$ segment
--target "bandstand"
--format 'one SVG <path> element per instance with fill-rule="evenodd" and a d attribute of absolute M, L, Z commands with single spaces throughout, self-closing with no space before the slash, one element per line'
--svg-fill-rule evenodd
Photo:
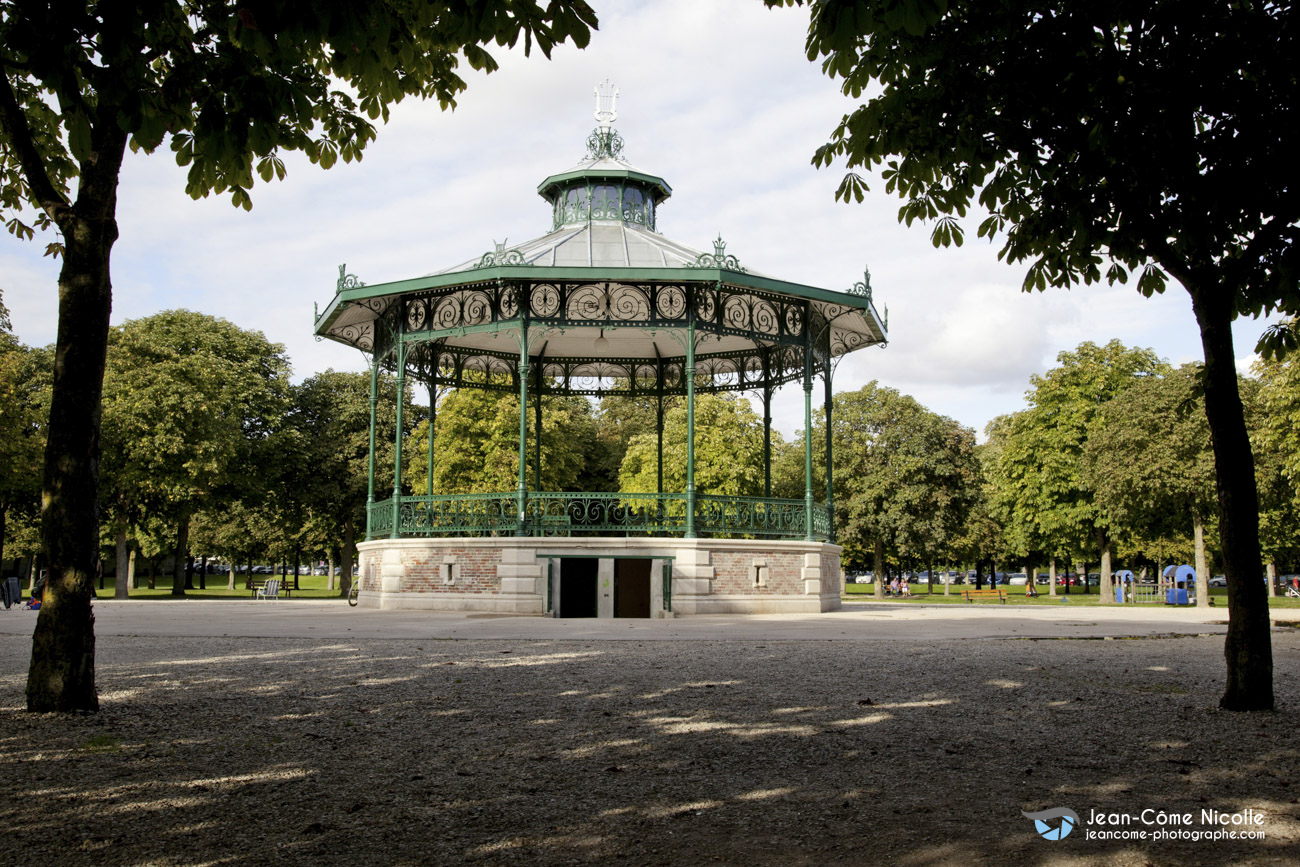
<path fill-rule="evenodd" d="M 822 612 L 840 607 L 840 548 L 835 544 L 832 473 L 822 491 L 813 490 L 813 448 L 825 447 L 825 466 L 831 467 L 830 425 L 823 445 L 804 438 L 804 497 L 787 500 L 771 496 L 771 401 L 777 387 L 798 382 L 804 391 L 805 430 L 810 430 L 816 380 L 829 417 L 834 364 L 848 352 L 885 342 L 887 324 L 874 307 L 868 278 L 842 293 L 751 273 L 717 241 L 711 254 L 672 241 L 657 231 L 658 211 L 672 191 L 664 179 L 639 170 L 622 157 L 622 137 L 614 130 L 616 90 L 602 85 L 585 159 L 568 171 L 545 178 L 537 190 L 552 208 L 551 232 L 521 245 L 498 244 L 478 258 L 424 277 L 368 286 L 341 268 L 335 297 L 316 319 L 315 334 L 361 349 L 371 360 L 370 492 L 365 542 L 359 544 L 362 606 L 527 613 L 572 617 L 658 617 L 697 613 Z M 402 490 L 402 401 L 398 401 L 394 467 L 375 467 L 375 405 L 380 368 L 393 372 L 401 392 L 412 379 L 427 387 L 433 417 L 439 389 L 468 388 L 519 394 L 518 481 L 515 490 L 468 494 L 436 494 L 415 495 Z M 651 493 L 541 491 L 542 395 L 634 396 L 658 406 L 658 490 Z M 751 392 L 761 400 L 765 433 L 764 496 L 724 496 L 695 488 L 695 395 L 709 392 Z M 685 490 L 663 490 L 664 399 L 684 399 L 687 421 Z M 429 436 L 430 468 L 437 437 Z"/>

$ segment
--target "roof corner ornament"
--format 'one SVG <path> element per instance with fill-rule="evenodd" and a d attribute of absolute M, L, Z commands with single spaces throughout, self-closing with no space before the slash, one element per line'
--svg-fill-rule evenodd
<path fill-rule="evenodd" d="M 336 291 L 342 291 L 348 289 L 364 287 L 366 284 L 355 275 L 346 273 L 346 264 L 339 265 L 339 275 L 336 287 Z"/>
<path fill-rule="evenodd" d="M 865 298 L 868 303 L 872 303 L 872 289 L 869 268 L 864 266 L 864 276 L 863 281 L 854 284 L 847 294 L 857 295 Z"/>
<path fill-rule="evenodd" d="M 741 266 L 736 256 L 725 253 L 726 244 L 720 233 L 714 244 L 714 254 L 703 253 L 699 255 L 694 263 L 690 263 L 687 267 L 698 268 L 715 268 L 726 269 L 746 274 L 747 269 Z"/>
<path fill-rule="evenodd" d="M 617 118 L 616 103 L 620 91 L 607 79 L 594 87 L 596 106 L 593 115 L 598 124 L 598 128 L 592 132 L 587 141 L 587 159 L 615 158 L 621 158 L 623 143 L 622 137 L 611 127 Z"/>
<path fill-rule="evenodd" d="M 478 269 L 502 265 L 527 265 L 522 254 L 519 250 L 506 250 L 507 238 L 501 242 L 493 241 L 494 246 L 493 250 L 483 254 L 475 268 Z"/>

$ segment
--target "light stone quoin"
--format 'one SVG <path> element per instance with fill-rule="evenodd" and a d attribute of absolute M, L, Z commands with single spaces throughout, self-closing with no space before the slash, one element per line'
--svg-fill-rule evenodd
<path fill-rule="evenodd" d="M 772 496 L 770 423 L 772 395 L 783 385 L 804 391 L 805 431 L 812 428 L 814 381 L 820 379 L 828 419 L 836 363 L 850 352 L 887 343 L 887 314 L 878 313 L 868 278 L 842 292 L 766 276 L 736 255 L 719 234 L 709 252 L 669 239 L 660 232 L 662 208 L 673 193 L 666 180 L 633 166 L 616 129 L 618 89 L 607 81 L 596 88 L 596 128 L 587 138 L 587 156 L 572 169 L 546 177 L 537 189 L 552 211 L 550 232 L 523 243 L 498 242 L 458 265 L 413 279 L 370 285 L 341 268 L 334 298 L 315 320 L 315 334 L 363 350 L 372 363 L 370 477 L 358 604 L 383 609 L 417 608 L 581 617 L 664 617 L 700 613 L 825 612 L 840 607 L 842 549 L 835 543 L 833 474 L 814 487 L 813 465 L 833 466 L 832 441 L 805 436 L 803 493 L 794 499 Z M 633 492 L 559 492 L 543 490 L 540 439 L 546 423 L 542 396 L 632 396 L 657 406 L 656 490 Z M 438 491 L 432 469 L 438 449 L 437 395 L 463 387 L 519 396 L 515 488 L 470 494 Z M 751 393 L 761 400 L 765 430 L 763 487 L 745 496 L 724 495 L 696 484 L 695 394 Z M 429 478 L 404 490 L 403 455 L 416 449 L 398 434 L 392 466 L 378 466 L 374 424 L 380 369 L 430 396 Z M 665 490 L 662 434 L 665 397 L 684 403 L 687 420 L 685 487 Z"/>

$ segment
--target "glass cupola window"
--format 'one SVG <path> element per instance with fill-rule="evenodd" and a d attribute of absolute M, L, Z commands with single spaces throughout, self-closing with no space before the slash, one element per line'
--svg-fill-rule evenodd
<path fill-rule="evenodd" d="M 579 224 L 591 221 L 614 221 L 654 229 L 654 201 L 652 195 L 640 186 L 627 183 L 616 183 L 586 181 L 560 190 L 554 201 L 553 229 L 558 229 L 565 225 Z"/>

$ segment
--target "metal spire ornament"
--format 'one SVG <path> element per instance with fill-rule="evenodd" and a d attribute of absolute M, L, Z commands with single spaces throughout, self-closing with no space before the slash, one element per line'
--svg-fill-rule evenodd
<path fill-rule="evenodd" d="M 593 115 L 599 126 L 589 137 L 587 143 L 587 159 L 599 159 L 603 158 L 620 159 L 624 140 L 612 127 L 617 118 L 616 103 L 620 91 L 607 79 L 594 87 L 596 106 Z"/>

